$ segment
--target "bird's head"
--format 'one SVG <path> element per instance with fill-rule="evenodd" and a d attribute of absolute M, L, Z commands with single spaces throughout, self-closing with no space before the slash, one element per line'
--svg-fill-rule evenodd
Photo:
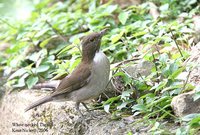
<path fill-rule="evenodd" d="M 95 32 L 83 37 L 82 40 L 81 45 L 82 43 L 82 55 L 84 61 L 84 59 L 91 60 L 94 58 L 96 52 L 98 52 L 100 48 L 101 42 L 101 40 L 104 34 L 106 33 L 107 29 L 103 29 L 103 30 L 99 32 Z"/>

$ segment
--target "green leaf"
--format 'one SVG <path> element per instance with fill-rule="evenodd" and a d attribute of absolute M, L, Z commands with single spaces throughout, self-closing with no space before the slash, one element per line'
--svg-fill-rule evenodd
<path fill-rule="evenodd" d="M 200 114 L 196 113 L 192 113 L 194 114 L 190 114 L 183 117 L 182 118 L 183 121 L 191 121 L 193 118 L 200 117 Z"/>
<path fill-rule="evenodd" d="M 146 106 L 143 104 L 138 104 L 131 107 L 134 111 L 139 111 L 146 112 L 147 110 Z"/>
<path fill-rule="evenodd" d="M 113 44 L 120 40 L 123 35 L 125 31 L 123 29 L 120 33 L 115 35 L 111 36 L 111 40 L 112 44 Z"/>
<path fill-rule="evenodd" d="M 37 32 L 38 33 L 34 36 L 37 38 L 38 38 L 42 36 L 47 32 L 51 30 L 50 28 L 46 28 L 44 29 L 43 29 Z"/>
<path fill-rule="evenodd" d="M 17 83 L 18 84 L 13 85 L 14 88 L 18 88 L 26 86 L 25 85 L 25 78 L 20 78 Z"/>
<path fill-rule="evenodd" d="M 128 18 L 129 14 L 130 13 L 122 11 L 119 15 L 118 18 L 120 22 L 124 25 L 126 22 Z"/>
<path fill-rule="evenodd" d="M 41 51 L 39 52 L 35 52 L 29 56 L 29 59 L 35 62 L 37 62 L 41 56 Z"/>
<path fill-rule="evenodd" d="M 170 59 L 169 58 L 168 54 L 164 53 L 165 54 L 161 54 L 159 57 L 160 62 L 164 63 L 168 63 L 166 62 Z"/>
<path fill-rule="evenodd" d="M 15 78 L 15 77 L 19 77 L 26 73 L 28 71 L 26 69 L 22 68 L 18 70 L 12 74 L 9 78 L 9 80 Z"/>
<path fill-rule="evenodd" d="M 198 1 L 196 0 L 191 0 L 187 1 L 189 6 L 190 5 L 197 3 L 196 2 Z"/>
<path fill-rule="evenodd" d="M 189 123 L 190 127 L 195 128 L 199 128 L 200 126 L 200 115 L 192 119 Z"/>
<path fill-rule="evenodd" d="M 177 63 L 172 63 L 171 65 L 170 63 L 169 69 L 171 74 L 178 70 L 178 66 Z M 176 72 L 175 75 L 173 76 L 176 76 Z M 179 69 L 182 70 L 184 69 Z M 179 71 L 178 72 L 179 74 Z"/>
<path fill-rule="evenodd" d="M 120 97 L 118 96 L 116 97 L 112 97 L 108 99 L 108 100 L 103 103 L 104 109 L 107 113 L 109 113 L 110 105 L 111 107 L 112 103 L 120 99 Z"/>
<path fill-rule="evenodd" d="M 65 45 L 67 46 L 63 48 L 57 55 L 59 56 L 68 52 L 69 50 L 74 48 L 76 46 L 73 44 L 69 44 L 71 45 Z"/>
<path fill-rule="evenodd" d="M 36 72 L 39 73 L 47 71 L 50 67 L 49 65 L 40 65 L 37 69 L 36 67 Z"/>
<path fill-rule="evenodd" d="M 169 9 L 169 4 L 167 3 L 165 4 L 161 6 L 160 5 L 160 10 L 163 11 L 165 11 Z"/>
<path fill-rule="evenodd" d="M 187 128 L 183 127 L 177 129 L 176 131 L 176 135 L 188 135 L 188 129 L 189 131 L 188 127 L 190 126 L 187 126 Z"/>
<path fill-rule="evenodd" d="M 136 37 L 142 36 L 148 33 L 149 32 L 143 31 L 139 31 L 141 32 L 134 33 L 133 36 Z"/>
<path fill-rule="evenodd" d="M 39 78 L 36 76 L 31 76 L 33 75 L 29 76 L 27 80 L 26 79 L 26 83 L 29 89 L 33 87 L 31 86 L 33 86 L 38 82 Z"/>
<path fill-rule="evenodd" d="M 154 90 L 155 88 L 155 91 L 158 91 L 162 89 L 166 86 L 167 82 L 167 80 L 163 80 L 163 81 L 156 85 L 151 88 L 150 90 Z"/>
<path fill-rule="evenodd" d="M 121 95 L 121 99 L 127 99 L 129 96 L 130 98 L 130 96 L 133 92 L 133 90 L 125 90 L 127 91 L 123 91 Z"/>
<path fill-rule="evenodd" d="M 118 107 L 117 105 L 117 109 L 120 110 L 123 108 L 127 107 L 125 106 L 130 102 L 122 102 Z"/>
<path fill-rule="evenodd" d="M 200 99 L 200 92 L 196 92 L 194 95 L 193 100 L 194 98 L 194 102 L 195 101 L 199 99 Z"/>
<path fill-rule="evenodd" d="M 129 135 L 133 135 L 131 131 L 130 131 L 126 134 Z"/>
<path fill-rule="evenodd" d="M 174 90 L 175 89 L 179 89 L 183 87 L 183 84 L 179 84 L 175 85 L 172 85 L 165 88 L 160 92 L 163 93 L 166 91 Z"/>
<path fill-rule="evenodd" d="M 40 43 L 40 47 L 43 48 L 47 45 L 52 38 L 47 38 L 49 39 L 46 39 Z"/>
<path fill-rule="evenodd" d="M 113 12 L 117 9 L 118 5 L 110 5 L 108 6 L 107 6 L 104 12 L 110 13 L 109 14 Z"/>
<path fill-rule="evenodd" d="M 116 97 L 112 97 L 108 99 L 108 100 L 103 103 L 103 105 L 110 104 L 111 104 L 115 101 L 119 100 L 121 98 L 118 96 Z"/>
<path fill-rule="evenodd" d="M 169 96 L 161 96 L 163 97 L 159 98 L 156 100 L 148 104 L 147 105 L 146 107 L 148 108 L 156 105 L 160 104 L 160 105 L 164 103 L 164 105 L 167 104 L 169 105 L 171 101 L 171 97 Z"/>
<path fill-rule="evenodd" d="M 121 71 L 116 73 L 112 76 L 114 77 L 119 76 L 125 76 L 125 73 Z"/>

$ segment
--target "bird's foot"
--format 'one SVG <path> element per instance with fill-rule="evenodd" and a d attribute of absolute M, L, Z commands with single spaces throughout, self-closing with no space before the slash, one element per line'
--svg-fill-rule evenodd
<path fill-rule="evenodd" d="M 90 116 L 91 121 L 93 119 L 97 119 L 99 117 L 97 116 L 96 115 L 93 111 L 89 111 L 91 112 L 88 112 Z"/>
<path fill-rule="evenodd" d="M 83 102 L 81 102 L 82 104 L 86 109 L 90 116 L 91 121 L 93 119 L 95 119 L 99 117 L 95 116 L 94 112 L 88 108 L 86 104 Z"/>
<path fill-rule="evenodd" d="M 87 119 L 83 116 L 80 116 L 76 121 L 74 125 L 74 129 L 84 128 L 88 129 L 89 127 L 89 119 Z"/>

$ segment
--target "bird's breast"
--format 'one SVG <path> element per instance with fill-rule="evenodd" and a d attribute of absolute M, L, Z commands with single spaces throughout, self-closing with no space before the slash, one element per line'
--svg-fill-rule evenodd
<path fill-rule="evenodd" d="M 110 64 L 108 59 L 104 53 L 100 51 L 101 52 L 96 53 L 93 61 L 92 76 L 92 77 L 91 81 L 94 83 L 91 83 L 96 85 L 94 86 L 105 87 L 104 85 L 107 84 L 107 83 L 109 79 L 110 68 Z"/>
<path fill-rule="evenodd" d="M 78 100 L 78 102 L 93 98 L 94 98 L 101 94 L 106 87 L 109 81 L 110 65 L 109 61 L 105 54 L 102 52 L 100 51 L 96 53 L 94 58 L 93 61 L 92 66 L 91 77 L 89 83 L 87 85 L 76 91 L 77 92 L 73 94 L 74 99 L 73 100 L 77 102 Z M 75 97 L 79 97 L 78 99 Z"/>

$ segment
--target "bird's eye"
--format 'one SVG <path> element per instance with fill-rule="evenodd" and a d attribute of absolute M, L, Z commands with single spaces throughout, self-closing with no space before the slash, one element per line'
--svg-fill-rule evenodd
<path fill-rule="evenodd" d="M 93 39 L 90 39 L 90 42 L 94 42 L 95 41 L 94 37 Z"/>

